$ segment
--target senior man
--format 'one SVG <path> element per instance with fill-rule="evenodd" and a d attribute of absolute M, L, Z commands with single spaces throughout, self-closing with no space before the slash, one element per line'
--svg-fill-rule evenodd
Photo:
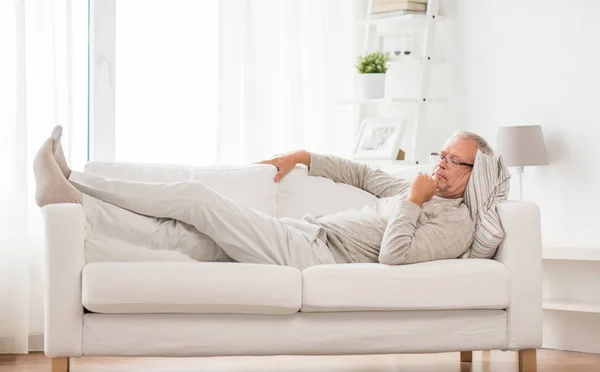
<path fill-rule="evenodd" d="M 35 158 L 34 169 L 37 184 L 36 199 L 39 206 L 56 203 L 81 203 L 88 222 L 88 234 L 96 229 L 106 236 L 112 235 L 112 245 L 116 236 L 126 236 L 131 241 L 151 242 L 153 247 L 179 251 L 198 261 L 231 261 L 292 266 L 301 269 L 320 264 L 377 262 L 392 265 L 456 258 L 467 251 L 473 239 L 475 225 L 463 198 L 478 150 L 487 155 L 494 155 L 485 139 L 472 133 L 462 132 L 450 137 L 440 151 L 432 153 L 431 160 L 435 166 L 431 174 L 420 174 L 411 182 L 342 158 L 299 151 L 261 162 L 275 166 L 277 170 L 276 183 L 298 164 L 307 165 L 309 175 L 325 177 L 360 188 L 378 197 L 377 202 L 362 209 L 321 216 L 307 215 L 300 220 L 285 218 L 278 219 L 234 202 L 199 181 L 155 183 L 114 180 L 70 170 L 63 155 L 60 143 L 62 128 L 56 127 L 51 137 L 45 141 Z"/>

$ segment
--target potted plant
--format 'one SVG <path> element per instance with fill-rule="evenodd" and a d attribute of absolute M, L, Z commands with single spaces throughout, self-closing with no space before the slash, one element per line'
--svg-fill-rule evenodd
<path fill-rule="evenodd" d="M 362 78 L 363 93 L 364 99 L 370 99 L 383 98 L 385 90 L 385 75 L 388 68 L 389 54 L 377 51 L 364 56 L 359 56 L 356 67 Z"/>

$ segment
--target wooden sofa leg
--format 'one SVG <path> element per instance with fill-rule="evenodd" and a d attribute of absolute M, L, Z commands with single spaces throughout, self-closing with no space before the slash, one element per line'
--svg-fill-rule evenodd
<path fill-rule="evenodd" d="M 472 351 L 461 351 L 460 354 L 460 358 L 462 364 L 462 362 L 471 363 L 472 361 Z"/>
<path fill-rule="evenodd" d="M 69 357 L 61 357 L 57 358 L 52 358 L 51 362 L 52 364 L 51 368 L 51 372 L 68 372 L 70 369 L 70 361 Z"/>
<path fill-rule="evenodd" d="M 525 350 L 520 350 L 518 353 L 518 361 L 519 367 L 518 372 L 537 372 L 537 366 L 536 349 L 527 349 Z"/>

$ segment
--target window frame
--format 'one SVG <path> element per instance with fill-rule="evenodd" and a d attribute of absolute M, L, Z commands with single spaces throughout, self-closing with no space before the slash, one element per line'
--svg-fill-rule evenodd
<path fill-rule="evenodd" d="M 115 80 L 116 44 L 116 0 L 88 0 L 88 81 L 88 148 L 87 161 L 115 161 Z"/>

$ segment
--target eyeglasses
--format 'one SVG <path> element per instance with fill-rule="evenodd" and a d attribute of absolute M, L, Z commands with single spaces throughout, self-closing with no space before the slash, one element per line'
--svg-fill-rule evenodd
<path fill-rule="evenodd" d="M 464 163 L 458 160 L 457 158 L 453 157 L 446 157 L 439 153 L 435 152 L 434 152 L 430 154 L 429 161 L 434 163 L 437 164 L 444 160 L 452 167 L 456 168 L 460 166 L 464 166 L 473 167 L 473 164 Z"/>

